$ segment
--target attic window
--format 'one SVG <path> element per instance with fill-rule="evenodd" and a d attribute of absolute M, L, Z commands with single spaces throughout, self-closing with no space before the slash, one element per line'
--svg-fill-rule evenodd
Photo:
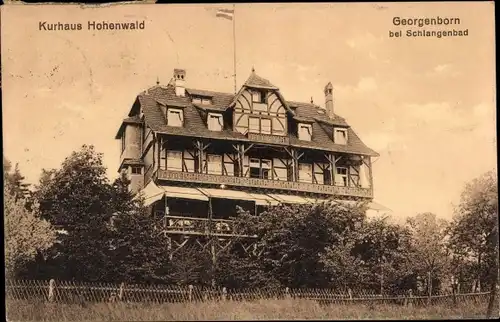
<path fill-rule="evenodd" d="M 347 144 L 347 129 L 340 129 L 336 128 L 334 132 L 334 143 L 343 145 Z"/>
<path fill-rule="evenodd" d="M 252 101 L 255 103 L 266 103 L 265 98 L 266 100 L 266 93 L 263 91 L 257 90 L 253 90 L 252 93 Z"/>
<path fill-rule="evenodd" d="M 179 109 L 177 109 L 169 108 L 167 114 L 167 122 L 168 126 L 172 126 L 181 127 L 183 126 L 183 111 Z"/>
<path fill-rule="evenodd" d="M 209 97 L 202 97 L 196 96 L 192 98 L 192 103 L 196 104 L 207 105 L 211 105 L 212 103 L 212 99 Z"/>
<path fill-rule="evenodd" d="M 312 127 L 310 124 L 306 124 L 300 123 L 299 124 L 298 134 L 299 140 L 310 141 L 311 141 L 312 135 Z"/>
<path fill-rule="evenodd" d="M 222 131 L 223 129 L 223 118 L 221 114 L 219 113 L 209 113 L 207 122 L 208 124 L 208 129 L 211 131 Z"/>

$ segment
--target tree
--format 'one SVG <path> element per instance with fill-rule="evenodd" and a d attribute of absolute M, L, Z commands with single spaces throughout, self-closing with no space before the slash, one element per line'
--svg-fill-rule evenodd
<path fill-rule="evenodd" d="M 28 211 L 25 207 L 22 199 L 18 199 L 10 192 L 9 185 L 9 181 L 4 188 L 4 217 L 5 229 L 4 227 L 5 236 L 4 240 L 5 244 L 5 262 L 7 277 L 13 278 L 17 277 L 18 270 L 24 265 L 34 259 L 38 252 L 47 250 L 54 244 L 56 236 L 54 230 L 46 220 L 40 219 L 36 213 Z"/>
<path fill-rule="evenodd" d="M 262 261 L 255 255 L 248 254 L 238 247 L 233 247 L 227 252 L 221 255 L 217 260 L 217 264 L 215 272 L 217 284 L 223 286 L 233 289 L 263 289 L 265 288 L 270 289 L 277 288 L 281 286 L 279 282 L 270 272 L 266 271 Z"/>
<path fill-rule="evenodd" d="M 3 169 L 4 177 L 4 181 L 7 185 L 8 189 L 7 192 L 14 196 L 15 199 L 24 199 L 26 202 L 31 192 L 28 189 L 29 185 L 24 182 L 25 177 L 21 173 L 18 164 L 16 164 L 12 172 L 12 165 L 10 161 L 4 157 Z"/>
<path fill-rule="evenodd" d="M 428 293 L 432 295 L 433 287 L 433 281 L 439 282 L 438 277 L 442 276 L 448 265 L 450 258 L 446 246 L 446 235 L 447 221 L 437 218 L 435 214 L 427 212 L 419 214 L 413 217 L 408 218 L 407 225 L 411 233 L 411 242 L 412 246 L 411 263 L 420 276 L 425 278 Z"/>
<path fill-rule="evenodd" d="M 365 218 L 365 206 L 355 205 L 351 206 L 337 203 L 323 203 L 314 205 L 281 205 L 272 207 L 255 217 L 247 212 L 240 212 L 236 220 L 239 231 L 245 234 L 258 236 L 258 248 L 262 250 L 260 258 L 264 271 L 268 272 L 282 285 L 290 287 L 323 287 L 330 283 L 330 277 L 321 260 L 321 256 L 329 245 L 338 245 L 340 241 L 358 226 Z"/>
<path fill-rule="evenodd" d="M 154 231 L 154 220 L 143 203 L 142 199 L 134 197 L 128 188 L 130 182 L 124 174 L 112 184 L 111 207 L 114 211 L 111 219 L 109 240 L 111 248 L 107 261 L 109 274 L 106 279 L 118 282 L 138 283 L 140 282 L 161 283 L 169 281 L 167 269 L 168 261 L 166 241 L 163 236 Z"/>
<path fill-rule="evenodd" d="M 498 196 L 497 175 L 495 171 L 490 171 L 466 184 L 461 196 L 461 200 L 456 210 L 454 219 L 450 228 L 450 245 L 455 255 L 465 260 L 474 259 L 476 264 L 473 269 L 476 274 L 477 281 L 485 284 L 489 284 L 493 295 L 490 301 L 490 311 L 494 301 L 498 279 Z"/>
<path fill-rule="evenodd" d="M 95 281 L 102 281 L 108 274 L 103 264 L 109 256 L 110 249 L 109 244 L 110 232 L 108 224 L 114 212 L 113 191 L 105 175 L 106 170 L 102 163 L 102 154 L 96 152 L 93 147 L 84 145 L 80 151 L 74 152 L 64 161 L 60 169 L 54 171 L 44 172 L 43 180 L 33 195 L 40 206 L 41 217 L 51 222 L 58 230 L 66 232 L 57 236 L 59 241 L 54 248 L 54 266 L 58 270 L 51 275 L 59 278 Z"/>
<path fill-rule="evenodd" d="M 365 219 L 357 229 L 344 236 L 337 244 L 327 247 L 327 252 L 321 257 L 326 269 L 341 282 L 334 287 L 369 289 L 381 293 L 388 291 L 393 292 L 398 290 L 412 288 L 411 280 L 412 274 L 408 260 L 408 252 L 410 248 L 408 231 L 401 226 L 388 223 L 385 219 Z"/>

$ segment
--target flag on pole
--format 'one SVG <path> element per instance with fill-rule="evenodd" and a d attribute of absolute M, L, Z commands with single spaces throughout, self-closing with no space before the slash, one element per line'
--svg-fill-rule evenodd
<path fill-rule="evenodd" d="M 233 4 L 233 8 L 231 9 L 227 9 L 219 8 L 216 13 L 216 17 L 219 17 L 232 21 L 233 37 L 233 51 L 234 55 L 233 59 L 234 77 L 234 89 L 235 95 L 237 90 L 236 71 L 236 39 L 235 28 L 236 30 L 235 21 L 235 4 Z"/>
<path fill-rule="evenodd" d="M 224 18 L 229 20 L 233 20 L 234 14 L 234 10 L 232 9 L 218 9 L 216 13 L 216 17 L 219 17 Z"/>

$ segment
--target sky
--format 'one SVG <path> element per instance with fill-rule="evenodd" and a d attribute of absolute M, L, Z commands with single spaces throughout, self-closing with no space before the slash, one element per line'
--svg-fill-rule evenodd
<path fill-rule="evenodd" d="M 335 112 L 345 118 L 364 142 L 380 154 L 373 166 L 375 201 L 389 208 L 400 218 L 429 211 L 450 220 L 465 183 L 487 171 L 496 169 L 494 26 L 494 3 L 435 3 L 237 4 L 235 17 L 236 69 L 238 89 L 255 67 L 256 73 L 279 87 L 286 100 L 310 102 L 324 106 L 323 88 L 330 80 L 334 87 Z M 231 8 L 231 5 L 130 5 L 90 7 L 68 5 L 52 6 L 7 5 L 1 7 L 2 41 L 3 132 L 4 155 L 19 166 L 28 183 L 36 183 L 43 168 L 57 168 L 65 158 L 84 144 L 92 144 L 103 154 L 110 179 L 116 178 L 119 162 L 119 144 L 114 138 L 122 119 L 126 117 L 137 94 L 157 83 L 168 84 L 174 68 L 186 68 L 186 87 L 233 92 L 233 22 L 215 16 L 217 8 Z M 443 38 L 427 37 L 389 38 L 389 31 L 427 29 L 441 29 L 468 30 L 468 36 Z M 433 18 L 438 17 L 459 17 L 460 25 L 415 27 L 393 25 L 393 17 Z M 145 21 L 145 30 L 87 31 L 87 21 L 128 22 Z M 82 23 L 83 31 L 40 31 L 39 22 Z"/>

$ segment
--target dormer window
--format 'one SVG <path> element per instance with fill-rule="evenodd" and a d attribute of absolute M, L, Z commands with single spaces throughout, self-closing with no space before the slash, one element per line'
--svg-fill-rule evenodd
<path fill-rule="evenodd" d="M 307 124 L 299 123 L 298 130 L 298 136 L 299 140 L 310 141 L 311 141 L 312 135 L 312 126 L 311 124 Z"/>
<path fill-rule="evenodd" d="M 194 96 L 192 99 L 192 103 L 194 104 L 207 105 L 211 105 L 212 103 L 212 99 L 210 97 L 206 97 Z"/>
<path fill-rule="evenodd" d="M 334 143 L 343 145 L 347 144 L 347 129 L 342 129 L 336 128 L 334 131 Z"/>
<path fill-rule="evenodd" d="M 208 129 L 211 131 L 222 131 L 223 129 L 223 118 L 222 114 L 218 113 L 209 113 L 207 122 L 208 124 Z"/>
<path fill-rule="evenodd" d="M 181 127 L 183 126 L 183 111 L 180 109 L 168 108 L 167 113 L 167 122 L 168 126 L 172 126 Z"/>

